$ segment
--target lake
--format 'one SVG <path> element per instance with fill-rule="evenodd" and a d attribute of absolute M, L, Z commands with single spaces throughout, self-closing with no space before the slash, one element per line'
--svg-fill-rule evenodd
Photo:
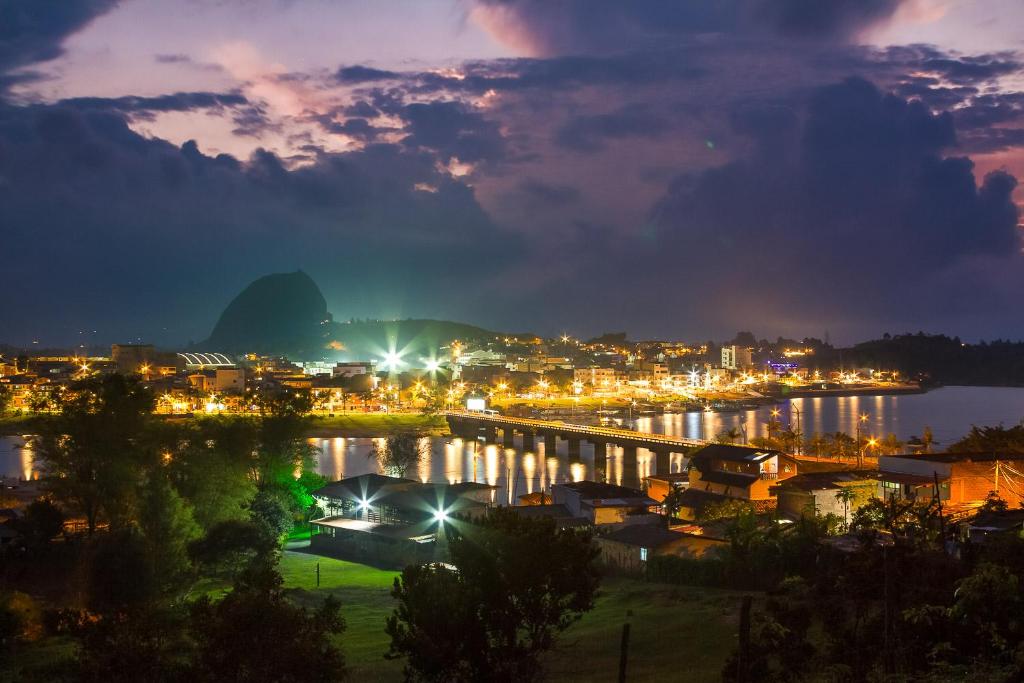
<path fill-rule="evenodd" d="M 1024 416 L 1024 388 L 945 387 L 923 394 L 884 396 L 831 397 L 791 399 L 776 406 L 784 427 L 800 419 L 800 428 L 805 434 L 841 431 L 854 434 L 858 415 L 868 415 L 862 433 L 880 438 L 892 432 L 902 441 L 921 434 L 926 425 L 931 427 L 940 449 L 962 437 L 974 425 L 1016 425 Z M 552 483 L 592 478 L 594 470 L 593 449 L 584 441 L 581 451 L 582 463 L 568 463 L 567 444 L 560 440 L 555 454 L 545 453 L 542 440 L 537 442 L 537 451 L 523 454 L 519 438 L 514 449 L 453 438 L 436 437 L 423 440 L 430 453 L 408 477 L 428 481 L 477 481 L 498 486 L 498 499 L 513 501 L 517 496 L 549 488 Z M 733 413 L 692 413 L 639 416 L 630 423 L 638 430 L 696 438 L 709 437 L 729 428 L 745 429 L 748 438 L 766 435 L 771 405 L 752 410 Z M 333 479 L 379 471 L 372 457 L 373 438 L 340 438 L 309 439 L 320 451 L 317 470 Z M 12 478 L 34 478 L 39 475 L 32 463 L 31 451 L 20 437 L 0 438 L 0 475 Z M 612 482 L 622 482 L 621 449 L 610 447 L 606 471 Z M 651 474 L 654 466 L 652 455 L 642 450 L 638 454 L 638 475 Z M 682 469 L 683 457 L 673 455 L 672 471 Z"/>

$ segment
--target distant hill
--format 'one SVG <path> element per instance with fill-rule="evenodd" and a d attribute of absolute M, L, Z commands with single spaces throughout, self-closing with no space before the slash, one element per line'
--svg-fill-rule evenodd
<path fill-rule="evenodd" d="M 316 283 L 303 271 L 269 275 L 252 282 L 232 301 L 221 315 L 209 338 L 197 346 L 203 349 L 236 354 L 249 352 L 270 355 L 284 355 L 296 360 L 360 360 L 380 358 L 393 350 L 415 363 L 421 358 L 432 357 L 438 348 L 455 340 L 476 340 L 496 336 L 492 331 L 462 323 L 425 319 L 352 321 L 343 323 L 335 322 Z"/>
<path fill-rule="evenodd" d="M 285 350 L 307 353 L 323 346 L 324 327 L 332 320 L 324 298 L 315 282 L 305 272 L 297 271 L 293 273 L 267 275 L 256 280 L 235 297 L 221 315 L 210 337 L 200 346 L 231 353 L 251 352 L 269 354 L 281 353 Z"/>

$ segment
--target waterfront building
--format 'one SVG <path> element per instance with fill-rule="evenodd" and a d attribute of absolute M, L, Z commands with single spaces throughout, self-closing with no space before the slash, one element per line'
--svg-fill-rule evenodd
<path fill-rule="evenodd" d="M 758 508 L 771 509 L 776 503 L 771 489 L 780 481 L 797 475 L 797 462 L 793 457 L 780 451 L 725 444 L 710 444 L 692 454 L 690 462 L 690 477 L 689 490 L 696 490 L 729 498 L 743 499 L 756 503 Z"/>
<path fill-rule="evenodd" d="M 494 500 L 496 487 L 470 482 L 449 485 L 429 483 L 374 474 L 368 474 L 336 481 L 311 493 L 325 516 L 311 521 L 311 547 L 313 551 L 353 561 L 398 568 L 406 565 L 447 560 L 443 530 L 446 524 L 463 523 L 485 513 Z"/>
<path fill-rule="evenodd" d="M 551 497 L 553 504 L 565 506 L 573 516 L 585 518 L 596 526 L 606 526 L 657 523 L 661 521 L 660 516 L 652 513 L 659 503 L 639 490 L 606 483 L 587 481 L 570 482 L 551 486 Z"/>

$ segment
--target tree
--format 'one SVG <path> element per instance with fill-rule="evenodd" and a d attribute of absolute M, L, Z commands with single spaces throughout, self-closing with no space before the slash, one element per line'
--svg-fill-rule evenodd
<path fill-rule="evenodd" d="M 104 614 L 128 613 L 143 610 L 159 597 L 159 588 L 153 562 L 145 540 L 139 532 L 129 528 L 96 536 L 92 539 L 84 565 L 87 588 L 86 606 L 92 611 Z"/>
<path fill-rule="evenodd" d="M 376 458 L 380 468 L 389 476 L 404 477 L 408 470 L 418 465 L 427 454 L 428 447 L 418 435 L 408 434 L 397 434 L 380 441 L 375 441 L 368 458 Z"/>
<path fill-rule="evenodd" d="M 12 392 L 6 387 L 0 386 L 0 415 L 3 415 L 7 411 L 12 399 Z"/>
<path fill-rule="evenodd" d="M 191 619 L 192 634 L 199 648 L 192 668 L 194 680 L 221 683 L 228 681 L 244 681 L 248 683 L 325 683 L 344 680 L 346 674 L 345 661 L 333 638 L 344 631 L 345 625 L 340 613 L 340 604 L 329 596 L 315 612 L 294 605 L 285 598 L 281 576 L 267 563 L 258 563 L 238 577 L 231 593 L 215 604 L 206 595 L 193 606 Z"/>
<path fill-rule="evenodd" d="M 1024 423 L 1007 428 L 1001 425 L 996 427 L 982 427 L 972 426 L 969 433 L 949 447 L 949 452 L 968 453 L 984 453 L 1019 454 L 1024 453 Z"/>
<path fill-rule="evenodd" d="M 208 531 L 205 536 L 190 543 L 188 549 L 189 556 L 206 575 L 233 578 L 254 563 L 274 554 L 278 546 L 278 539 L 271 535 L 265 525 L 247 520 L 228 520 L 218 524 Z"/>
<path fill-rule="evenodd" d="M 678 513 L 682 506 L 682 502 L 685 489 L 680 487 L 672 487 L 667 494 L 662 502 L 662 506 L 665 512 L 666 520 L 670 520 Z"/>
<path fill-rule="evenodd" d="M 187 681 L 188 667 L 192 652 L 186 629 L 186 614 L 180 609 L 153 605 L 145 609 L 99 615 L 82 613 L 72 629 L 72 634 L 77 637 L 79 645 L 75 671 L 68 679 L 99 683 L 134 683 L 138 681 Z"/>
<path fill-rule="evenodd" d="M 845 531 L 850 522 L 850 505 L 856 501 L 857 495 L 856 491 L 851 487 L 841 487 L 835 495 L 836 500 L 842 503 L 844 508 L 843 522 L 842 524 Z"/>
<path fill-rule="evenodd" d="M 497 507 L 475 525 L 457 521 L 443 528 L 449 537 L 451 569 L 445 566 L 407 567 L 396 581 L 392 593 L 400 605 L 388 619 L 386 629 L 392 640 L 387 657 L 406 659 L 406 678 L 433 681 L 532 681 L 541 675 L 539 655 L 554 646 L 557 635 L 593 607 L 599 577 L 594 563 L 597 553 L 588 535 L 557 528 L 551 519 L 523 519 L 513 511 Z"/>
<path fill-rule="evenodd" d="M 22 516 L 17 522 L 17 529 L 22 534 L 26 546 L 32 550 L 38 550 L 47 546 L 53 538 L 63 531 L 64 513 L 48 499 L 41 498 L 33 501 L 25 508 Z"/>
<path fill-rule="evenodd" d="M 140 504 L 139 525 L 145 539 L 148 553 L 154 570 L 154 579 L 163 594 L 172 594 L 184 588 L 190 583 L 193 567 L 187 553 L 188 544 L 199 536 L 200 529 L 194 518 L 191 507 L 169 483 L 160 471 L 147 485 Z"/>
<path fill-rule="evenodd" d="M 252 470 L 258 443 L 258 425 L 248 419 L 226 418 L 219 417 L 200 420 L 177 438 L 178 445 L 168 466 L 168 475 L 175 487 L 193 507 L 195 519 L 206 532 L 223 521 L 246 518 L 249 505 L 256 493 Z"/>
<path fill-rule="evenodd" d="M 264 526 L 273 537 L 279 538 L 292 529 L 294 521 L 291 513 L 279 494 L 269 491 L 259 491 L 250 505 L 250 512 L 252 520 Z"/>
<path fill-rule="evenodd" d="M 726 430 L 724 429 L 715 435 L 715 441 L 724 444 L 732 444 L 739 440 L 741 436 L 741 433 L 738 428 L 734 427 Z"/>
<path fill-rule="evenodd" d="M 56 498 L 76 508 L 85 516 L 90 534 L 94 533 L 101 513 L 113 527 L 123 527 L 131 521 L 137 489 L 145 474 L 160 462 L 160 450 L 151 439 L 152 410 L 155 404 L 152 393 L 140 384 L 138 378 L 115 374 L 78 382 L 56 398 L 59 414 L 55 420 L 43 422 L 40 436 L 34 442 L 37 462 L 48 477 L 47 483 Z"/>
<path fill-rule="evenodd" d="M 932 447 L 935 442 L 933 432 L 931 427 L 926 425 L 924 428 L 921 440 L 924 447 L 924 453 L 930 453 Z"/>
<path fill-rule="evenodd" d="M 698 516 L 701 522 L 708 522 L 720 519 L 727 519 L 734 518 L 747 513 L 752 513 L 754 509 L 753 504 L 746 500 L 730 498 L 715 504 L 710 505 L 703 509 Z"/>

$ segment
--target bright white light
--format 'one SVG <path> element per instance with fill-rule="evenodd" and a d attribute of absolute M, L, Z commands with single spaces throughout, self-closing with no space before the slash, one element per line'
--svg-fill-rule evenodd
<path fill-rule="evenodd" d="M 447 513 L 443 510 L 439 510 L 434 512 L 433 516 L 436 521 L 441 522 L 445 522 L 448 518 Z"/>
<path fill-rule="evenodd" d="M 368 508 L 369 504 L 367 500 L 364 499 L 359 502 L 358 506 L 360 510 L 364 510 Z"/>
<path fill-rule="evenodd" d="M 440 367 L 440 363 L 436 360 L 431 359 L 426 361 L 426 370 L 430 372 L 436 372 Z"/>
<path fill-rule="evenodd" d="M 386 353 L 382 360 L 382 365 L 388 369 L 396 369 L 402 362 L 400 354 L 394 351 Z"/>

